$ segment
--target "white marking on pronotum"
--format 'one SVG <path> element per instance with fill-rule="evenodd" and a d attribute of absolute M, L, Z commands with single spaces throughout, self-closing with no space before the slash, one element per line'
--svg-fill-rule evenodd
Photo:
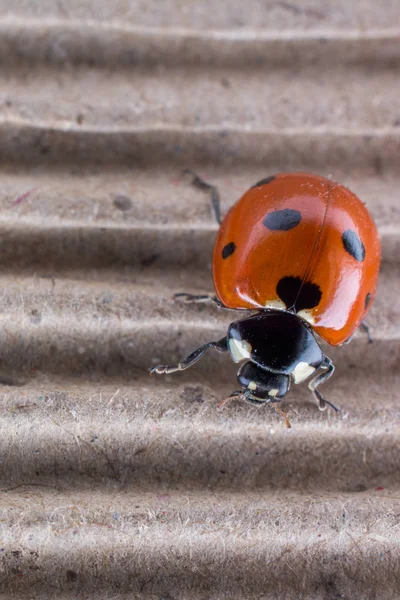
<path fill-rule="evenodd" d="M 296 384 L 304 381 L 314 373 L 315 369 L 316 368 L 312 366 L 305 362 L 299 362 L 296 366 L 292 374 L 294 379 L 294 381 Z"/>
<path fill-rule="evenodd" d="M 309 310 L 302 310 L 297 313 L 298 314 L 296 315 L 305 320 L 312 325 L 315 325 L 316 322 L 314 317 Z"/>
<path fill-rule="evenodd" d="M 276 300 L 270 300 L 265 303 L 265 307 L 268 308 L 276 309 L 281 310 L 286 310 L 286 305 L 283 301 L 279 299 L 274 299 Z"/>
<path fill-rule="evenodd" d="M 253 390 L 251 391 L 255 391 L 257 388 L 257 386 L 255 382 L 254 381 L 250 381 L 248 385 L 248 389 Z"/>
<path fill-rule="evenodd" d="M 251 358 L 250 357 L 252 349 L 251 345 L 245 340 L 230 338 L 228 343 L 230 352 L 232 356 L 233 361 L 237 363 L 245 359 Z"/>
<path fill-rule="evenodd" d="M 278 389 L 271 389 L 268 393 L 268 395 L 275 398 L 277 395 L 279 391 Z"/>

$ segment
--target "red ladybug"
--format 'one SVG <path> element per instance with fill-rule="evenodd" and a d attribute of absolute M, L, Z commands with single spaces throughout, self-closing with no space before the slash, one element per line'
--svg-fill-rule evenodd
<path fill-rule="evenodd" d="M 169 373 L 189 368 L 211 347 L 221 352 L 229 351 L 233 360 L 239 364 L 238 379 L 242 389 L 234 393 L 253 403 L 277 402 L 286 395 L 292 382 L 300 383 L 306 380 L 321 410 L 332 404 L 323 398 L 317 387 L 334 373 L 334 364 L 321 350 L 314 333 L 334 347 L 349 340 L 355 331 L 363 322 L 375 296 L 380 262 L 380 244 L 377 229 L 365 205 L 346 187 L 319 176 L 302 173 L 282 173 L 259 181 L 232 207 L 222 222 L 215 244 L 213 258 L 213 276 L 217 297 L 211 298 L 220 306 L 232 309 L 256 311 L 253 315 L 230 324 L 226 337 L 204 345 L 174 366 L 160 365 L 151 369 L 150 373 Z M 211 191 L 216 216 L 219 221 L 219 203 L 217 190 L 192 173 L 196 187 Z M 179 294 L 190 301 L 201 301 L 210 297 Z"/>

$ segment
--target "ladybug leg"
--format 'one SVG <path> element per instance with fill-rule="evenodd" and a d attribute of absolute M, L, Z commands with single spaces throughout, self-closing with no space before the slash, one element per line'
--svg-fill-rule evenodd
<path fill-rule="evenodd" d="M 160 365 L 153 367 L 149 370 L 149 375 L 155 374 L 167 374 L 188 369 L 190 367 L 198 361 L 205 353 L 208 349 L 213 348 L 220 352 L 224 352 L 228 350 L 227 342 L 227 338 L 225 337 L 217 342 L 213 341 L 203 345 L 175 365 Z"/>
<path fill-rule="evenodd" d="M 373 343 L 374 340 L 370 332 L 370 329 L 368 325 L 363 321 L 362 321 L 360 325 L 360 329 L 361 329 L 367 334 L 368 340 L 369 343 Z"/>
<path fill-rule="evenodd" d="M 325 399 L 322 395 L 317 388 L 323 383 L 329 379 L 333 374 L 335 370 L 333 362 L 326 356 L 323 362 L 320 367 L 320 368 L 324 369 L 324 372 L 318 374 L 309 382 L 308 386 L 314 396 L 318 406 L 320 410 L 326 410 L 327 406 L 330 406 L 334 411 L 338 412 L 340 410 L 334 405 Z"/>
<path fill-rule="evenodd" d="M 210 194 L 211 201 L 215 217 L 218 224 L 221 224 L 222 221 L 221 216 L 220 205 L 220 201 L 218 189 L 214 186 L 206 182 L 190 169 L 185 169 L 182 174 L 191 176 L 192 180 L 192 185 L 197 188 Z"/>
<path fill-rule="evenodd" d="M 210 295 L 206 294 L 202 295 L 196 295 L 182 292 L 174 294 L 174 298 L 182 298 L 182 301 L 186 303 L 199 303 L 212 302 L 220 308 L 226 308 L 218 298 L 214 295 Z"/>
<path fill-rule="evenodd" d="M 343 342 L 343 345 L 347 345 L 354 339 L 355 333 L 353 333 L 347 340 Z"/>
<path fill-rule="evenodd" d="M 369 344 L 374 342 L 374 340 L 370 332 L 370 328 L 363 320 L 360 324 L 359 329 L 360 329 L 367 334 Z M 354 333 L 343 343 L 346 345 L 352 341 L 355 335 L 355 333 Z"/>

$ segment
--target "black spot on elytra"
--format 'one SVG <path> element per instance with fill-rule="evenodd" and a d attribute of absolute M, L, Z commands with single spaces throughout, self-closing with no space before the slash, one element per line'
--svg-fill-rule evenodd
<path fill-rule="evenodd" d="M 268 213 L 263 222 L 264 225 L 269 229 L 275 231 L 287 231 L 297 226 L 301 221 L 301 214 L 299 211 L 292 209 L 282 209 L 284 210 L 279 210 Z"/>
<path fill-rule="evenodd" d="M 322 293 L 318 285 L 311 282 L 305 282 L 302 286 L 302 280 L 298 277 L 288 276 L 281 279 L 278 283 L 276 290 L 279 297 L 285 304 L 287 308 L 294 308 L 296 312 L 316 307 L 320 302 L 322 295 Z"/>
<path fill-rule="evenodd" d="M 370 303 L 371 299 L 371 293 L 367 293 L 366 297 L 365 298 L 365 309 L 367 309 Z"/>
<path fill-rule="evenodd" d="M 353 258 L 359 262 L 362 262 L 365 258 L 365 249 L 364 245 L 359 237 L 355 231 L 351 230 L 347 230 L 342 234 L 342 239 L 343 245 L 345 249 Z"/>
<path fill-rule="evenodd" d="M 236 249 L 236 246 L 234 242 L 231 242 L 224 246 L 224 247 L 222 250 L 222 258 L 225 259 L 232 255 Z"/>
<path fill-rule="evenodd" d="M 272 176 L 267 177 L 259 181 L 254 185 L 251 188 L 260 187 L 267 184 L 276 179 L 276 176 L 272 175 Z"/>

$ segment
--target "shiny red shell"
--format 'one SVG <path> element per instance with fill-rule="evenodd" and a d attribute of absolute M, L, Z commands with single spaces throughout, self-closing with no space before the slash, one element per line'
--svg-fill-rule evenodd
<path fill-rule="evenodd" d="M 377 229 L 365 205 L 346 187 L 322 177 L 303 173 L 284 173 L 263 180 L 246 192 L 227 214 L 221 225 L 214 248 L 213 263 L 213 277 L 217 294 L 222 303 L 229 308 L 257 310 L 270 307 L 295 312 L 310 323 L 315 331 L 331 345 L 339 345 L 351 336 L 365 317 L 375 296 L 380 262 L 380 244 Z"/>

